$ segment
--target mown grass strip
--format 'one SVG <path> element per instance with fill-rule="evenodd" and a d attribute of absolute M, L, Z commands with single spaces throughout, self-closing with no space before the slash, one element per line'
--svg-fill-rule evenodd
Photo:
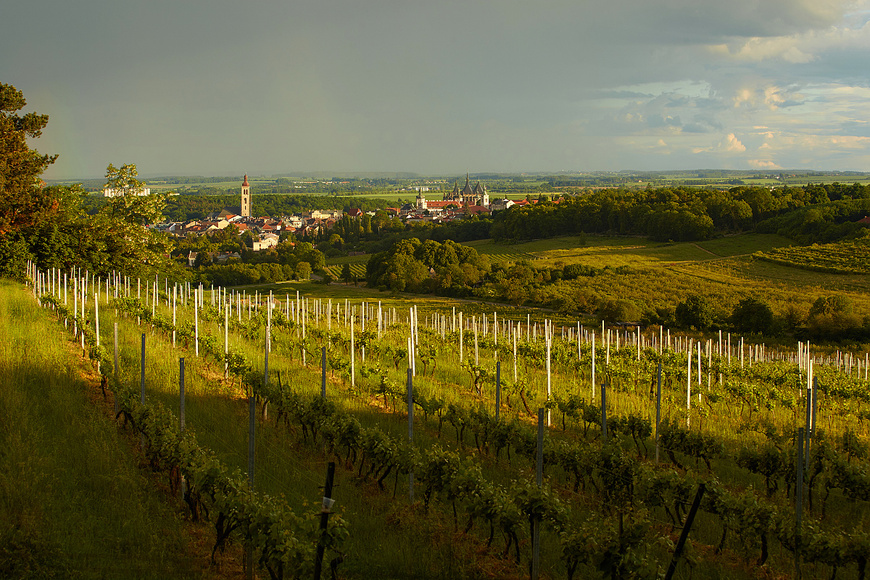
<path fill-rule="evenodd" d="M 200 578 L 202 565 L 187 556 L 181 521 L 141 471 L 113 424 L 91 403 L 88 384 L 80 377 L 84 367 L 70 352 L 62 329 L 48 320 L 48 313 L 40 310 L 23 287 L 0 280 L 0 578 Z"/>

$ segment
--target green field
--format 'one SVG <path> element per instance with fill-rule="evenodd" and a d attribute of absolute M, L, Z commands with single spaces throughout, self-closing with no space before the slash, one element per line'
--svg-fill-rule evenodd
<path fill-rule="evenodd" d="M 699 242 L 675 243 L 653 242 L 641 237 L 571 236 L 512 244 L 502 244 L 484 240 L 466 243 L 495 263 L 528 260 L 536 267 L 561 268 L 570 264 L 582 264 L 603 270 L 599 275 L 574 281 L 571 292 L 586 292 L 589 307 L 594 307 L 594 301 L 606 297 L 625 298 L 643 304 L 672 307 L 689 295 L 700 293 L 714 298 L 724 306 L 733 307 L 742 297 L 751 296 L 767 301 L 778 315 L 793 309 L 806 314 L 815 299 L 836 292 L 845 293 L 859 309 L 870 309 L 870 279 L 864 274 L 835 274 L 756 259 L 757 252 L 808 252 L 802 248 L 791 248 L 791 240 L 772 234 L 743 234 Z M 356 274 L 361 277 L 367 256 L 329 259 L 331 273 L 338 278 L 343 263 L 354 264 Z M 356 292 L 372 292 L 362 288 Z M 613 271 L 624 266 L 619 274 Z"/>
<path fill-rule="evenodd" d="M 363 262 L 348 262 L 350 265 L 350 273 L 357 279 L 365 280 L 366 272 L 366 264 Z M 330 273 L 335 280 L 341 280 L 342 278 L 343 265 L 327 265 L 324 269 Z"/>
<path fill-rule="evenodd" d="M 570 236 L 512 244 L 499 244 L 490 240 L 467 243 L 481 254 L 503 256 L 517 255 L 522 259 L 537 259 L 536 265 L 561 266 L 576 263 L 599 267 L 638 266 L 652 266 L 678 262 L 694 262 L 748 254 L 788 245 L 792 242 L 780 236 L 765 234 L 744 234 L 695 243 L 668 243 L 654 242 L 641 237 Z"/>
<path fill-rule="evenodd" d="M 346 263 L 352 264 L 363 263 L 367 262 L 371 255 L 369 254 L 361 254 L 363 255 L 347 256 L 342 256 L 331 258 L 327 258 L 327 265 L 342 265 Z"/>
<path fill-rule="evenodd" d="M 759 259 L 794 267 L 816 271 L 840 274 L 870 274 L 870 239 L 865 238 L 860 240 L 827 244 L 798 247 L 778 248 L 756 254 Z"/>
<path fill-rule="evenodd" d="M 39 310 L 31 294 L 20 285 L 0 280 L 0 577 L 11 579 L 25 578 L 128 579 L 203 578 L 208 565 L 190 550 L 191 539 L 175 509 L 139 465 L 127 442 L 96 403 L 102 402 L 90 364 L 78 356 L 49 312 Z"/>

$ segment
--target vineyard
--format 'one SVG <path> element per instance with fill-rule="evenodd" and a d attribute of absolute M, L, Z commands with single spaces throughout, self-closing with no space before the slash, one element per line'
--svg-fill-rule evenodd
<path fill-rule="evenodd" d="M 366 271 L 366 263 L 350 263 L 349 266 L 351 275 L 356 279 L 365 279 Z M 342 280 L 342 275 L 343 265 L 330 265 L 323 268 L 336 280 Z"/>
<path fill-rule="evenodd" d="M 793 246 L 773 249 L 768 251 L 755 254 L 758 259 L 780 264 L 816 271 L 838 274 L 870 274 L 870 238 L 864 238 L 858 240 L 825 244 L 815 244 L 808 246 Z"/>
<path fill-rule="evenodd" d="M 673 563 L 676 578 L 749 578 L 786 576 L 799 570 L 803 578 L 865 578 L 870 545 L 869 353 L 816 352 L 812 345 L 799 344 L 794 351 L 776 350 L 729 335 L 683 336 L 658 328 L 559 325 L 540 317 L 446 308 L 397 308 L 388 301 L 368 302 L 254 294 L 117 278 L 106 281 L 68 273 L 33 271 L 34 296 L 66 326 L 104 375 L 105 388 L 114 393 L 119 420 L 140 434 L 151 465 L 185 501 L 191 519 L 212 522 L 215 559 L 230 541 L 248 546 L 259 570 L 273 578 L 309 576 L 319 548 L 339 577 L 435 577 L 660 578 Z M 318 531 L 320 473 L 330 460 L 338 464 L 336 506 L 325 532 Z M 249 455 L 250 411 L 256 418 L 255 452 Z M 674 545 L 681 533 L 689 533 L 684 556 Z M 179 416 L 181 383 L 186 395 L 184 420 Z"/>

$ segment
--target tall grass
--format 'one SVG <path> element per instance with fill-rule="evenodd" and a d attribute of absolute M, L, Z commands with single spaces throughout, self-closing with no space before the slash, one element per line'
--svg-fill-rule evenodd
<path fill-rule="evenodd" d="M 113 424 L 89 400 L 89 386 L 81 379 L 82 363 L 71 355 L 65 333 L 42 312 L 22 287 L 0 280 L 0 578 L 199 578 L 201 565 L 187 559 L 179 519 L 137 465 Z"/>

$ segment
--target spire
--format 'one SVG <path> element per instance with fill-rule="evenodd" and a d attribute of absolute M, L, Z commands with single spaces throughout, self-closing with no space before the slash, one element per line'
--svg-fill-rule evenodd
<path fill-rule="evenodd" d="M 465 186 L 460 194 L 464 197 L 471 195 L 473 195 L 473 191 L 471 186 L 470 185 L 469 175 L 467 174 Z"/>
<path fill-rule="evenodd" d="M 247 178 L 247 174 L 245 174 L 243 184 L 241 184 L 245 187 L 249 186 L 249 184 Z"/>

